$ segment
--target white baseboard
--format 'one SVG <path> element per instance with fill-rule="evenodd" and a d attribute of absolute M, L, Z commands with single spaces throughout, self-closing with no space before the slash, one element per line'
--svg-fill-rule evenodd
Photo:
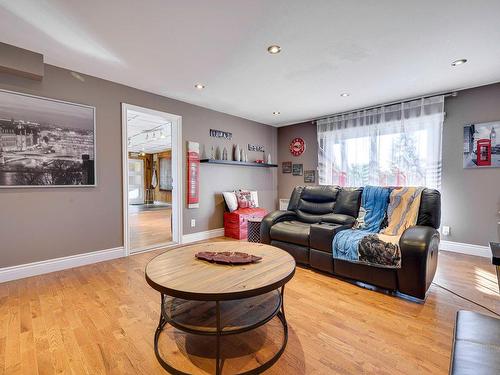
<path fill-rule="evenodd" d="M 198 232 L 190 234 L 183 235 L 182 239 L 182 243 L 184 244 L 205 240 L 210 239 L 212 238 L 224 236 L 224 228 L 219 228 L 215 229 L 206 231 Z"/>
<path fill-rule="evenodd" d="M 454 252 L 483 257 L 491 258 L 491 251 L 488 246 L 484 246 L 472 244 L 463 243 L 450 241 L 445 241 L 441 240 L 440 243 L 439 249 Z"/>
<path fill-rule="evenodd" d="M 2 268 L 0 268 L 0 283 L 4 282 L 28 277 L 76 267 L 104 261 L 119 258 L 125 256 L 123 247 L 114 248 L 58 258 L 25 264 Z"/>

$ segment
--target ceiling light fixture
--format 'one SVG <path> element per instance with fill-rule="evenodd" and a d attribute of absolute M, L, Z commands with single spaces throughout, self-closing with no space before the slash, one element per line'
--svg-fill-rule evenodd
<path fill-rule="evenodd" d="M 205 88 L 206 86 L 200 83 L 196 83 L 194 87 L 199 90 L 201 90 Z"/>
<path fill-rule="evenodd" d="M 273 111 L 273 115 L 280 115 L 280 112 L 278 111 Z"/>
<path fill-rule="evenodd" d="M 464 64 L 467 62 L 467 59 L 460 59 L 453 61 L 451 64 L 453 67 Z"/>
<path fill-rule="evenodd" d="M 346 97 L 350 96 L 350 94 L 346 92 L 342 93 L 339 95 L 342 97 Z"/>
<path fill-rule="evenodd" d="M 268 47 L 267 50 L 270 54 L 277 54 L 281 52 L 281 47 L 278 45 L 272 45 Z"/>

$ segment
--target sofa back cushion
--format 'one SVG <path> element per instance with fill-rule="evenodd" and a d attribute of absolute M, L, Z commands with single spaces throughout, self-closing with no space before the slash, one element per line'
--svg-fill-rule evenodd
<path fill-rule="evenodd" d="M 302 191 L 298 204 L 296 212 L 299 220 L 310 223 L 319 222 L 324 215 L 332 213 L 339 190 L 339 188 L 335 186 L 328 186 L 325 185 L 321 186 L 306 186 Z"/>
<path fill-rule="evenodd" d="M 363 188 L 350 189 L 344 188 L 338 193 L 337 197 L 333 212 L 336 214 L 339 214 L 351 216 L 355 218 L 358 216 Z"/>
<path fill-rule="evenodd" d="M 426 188 L 422 193 L 417 224 L 418 225 L 433 227 L 433 228 L 438 229 L 440 225 L 441 213 L 441 196 L 438 190 Z"/>

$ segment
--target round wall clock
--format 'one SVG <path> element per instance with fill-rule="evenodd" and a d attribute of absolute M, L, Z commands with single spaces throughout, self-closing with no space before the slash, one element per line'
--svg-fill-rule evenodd
<path fill-rule="evenodd" d="M 299 137 L 297 137 L 292 140 L 289 147 L 290 149 L 291 154 L 294 156 L 300 156 L 305 150 L 305 143 L 303 139 Z"/>

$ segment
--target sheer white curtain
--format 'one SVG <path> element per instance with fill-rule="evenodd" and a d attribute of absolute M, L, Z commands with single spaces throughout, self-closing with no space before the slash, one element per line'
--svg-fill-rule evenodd
<path fill-rule="evenodd" d="M 344 186 L 362 186 L 370 184 L 384 186 L 423 186 L 440 189 L 441 180 L 442 134 L 444 115 L 444 96 L 438 96 L 365 110 L 318 120 L 317 129 L 319 149 L 318 154 L 318 167 L 319 183 Z"/>

